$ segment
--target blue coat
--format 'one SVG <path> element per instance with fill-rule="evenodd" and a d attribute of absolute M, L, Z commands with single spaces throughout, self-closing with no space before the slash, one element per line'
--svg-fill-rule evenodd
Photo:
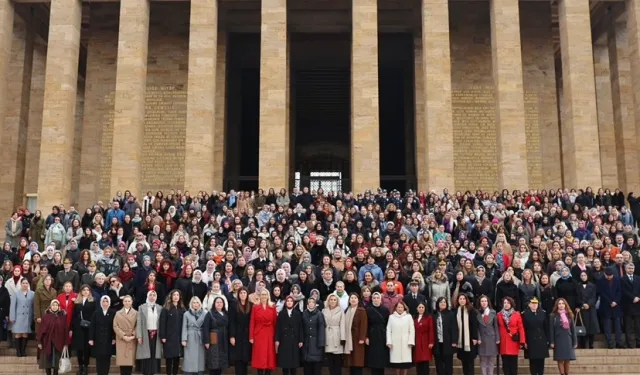
<path fill-rule="evenodd" d="M 34 319 L 34 292 L 30 290 L 25 294 L 19 289 L 11 298 L 9 320 L 15 322 L 11 325 L 11 329 L 14 334 L 25 334 L 32 333 L 31 324 Z"/>
<path fill-rule="evenodd" d="M 614 275 L 611 283 L 604 277 L 603 277 L 597 281 L 597 290 L 600 297 L 600 304 L 599 309 L 600 313 L 603 318 L 622 318 L 622 313 L 621 300 L 622 292 L 619 278 Z M 616 302 L 617 306 L 615 307 L 611 307 L 611 302 Z"/>

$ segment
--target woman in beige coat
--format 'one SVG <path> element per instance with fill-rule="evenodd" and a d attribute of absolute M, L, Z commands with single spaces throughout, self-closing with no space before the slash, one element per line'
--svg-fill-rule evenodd
<path fill-rule="evenodd" d="M 325 351 L 329 364 L 330 375 L 341 375 L 342 371 L 342 355 L 344 352 L 344 344 L 347 338 L 346 329 L 346 319 L 345 314 L 340 307 L 337 295 L 332 294 L 327 297 L 326 307 L 322 310 L 325 321 Z"/>
<path fill-rule="evenodd" d="M 125 296 L 123 300 L 123 308 L 115 314 L 113 327 L 116 338 L 116 365 L 120 367 L 121 375 L 131 375 L 134 364 L 135 365 L 137 341 L 136 338 L 137 312 L 132 306 L 132 296 Z"/>

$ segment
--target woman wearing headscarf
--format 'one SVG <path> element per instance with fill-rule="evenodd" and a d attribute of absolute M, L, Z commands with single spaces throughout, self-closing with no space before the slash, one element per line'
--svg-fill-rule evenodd
<path fill-rule="evenodd" d="M 566 300 L 567 308 L 576 312 L 582 307 L 583 303 L 581 299 L 581 292 L 577 281 L 572 278 L 571 273 L 568 267 L 564 266 L 560 272 L 560 277 L 557 281 L 554 287 L 556 292 L 556 298 L 558 299 L 562 298 Z"/>
<path fill-rule="evenodd" d="M 25 278 L 20 279 L 20 288 L 11 298 L 9 320 L 15 340 L 16 352 L 18 357 L 23 357 L 27 355 L 26 351 L 28 336 L 31 332 L 31 325 L 34 318 L 34 299 L 35 293 L 30 290 L 29 281 Z"/>
<path fill-rule="evenodd" d="M 148 290 L 147 295 L 146 302 L 139 306 L 137 315 L 136 332 L 137 341 L 138 343 L 136 353 L 137 366 L 143 375 L 154 375 L 160 371 L 161 349 L 162 349 L 158 333 L 161 311 L 162 307 L 156 303 L 158 295 L 155 290 Z"/>
<path fill-rule="evenodd" d="M 307 309 L 303 312 L 302 325 L 304 341 L 302 349 L 302 358 L 304 365 L 304 375 L 320 375 L 322 371 L 322 362 L 324 357 L 325 335 L 325 325 L 324 316 L 317 307 L 315 298 L 311 297 L 307 300 Z"/>
<path fill-rule="evenodd" d="M 295 309 L 295 302 L 293 297 L 287 295 L 283 309 L 279 314 L 277 318 L 275 337 L 275 344 L 276 348 L 278 365 L 282 370 L 283 375 L 295 375 L 297 369 L 300 365 L 300 349 L 303 345 L 302 317 L 299 309 Z"/>
<path fill-rule="evenodd" d="M 45 369 L 46 375 L 58 375 L 59 362 L 63 349 L 67 349 L 67 344 L 68 332 L 66 314 L 64 310 L 60 309 L 60 303 L 56 298 L 50 302 L 50 306 L 42 317 L 36 337 L 38 344 L 38 348 L 41 352 L 39 362 L 39 369 Z"/>
<path fill-rule="evenodd" d="M 598 316 L 596 305 L 598 297 L 597 293 L 597 289 L 594 283 L 590 282 L 589 273 L 588 271 L 581 271 L 579 275 L 580 279 L 579 283 L 580 299 L 582 302 L 582 306 L 577 306 L 581 309 L 578 313 L 577 319 L 586 329 L 586 335 L 579 338 L 580 344 L 582 348 L 588 348 L 593 349 L 594 339 L 595 334 L 600 331 Z"/>
<path fill-rule="evenodd" d="M 201 300 L 195 296 L 190 301 L 189 310 L 183 316 L 181 339 L 181 343 L 184 349 L 184 354 L 182 370 L 185 375 L 194 375 L 203 374 L 205 367 L 205 358 L 206 354 L 203 339 L 203 330 L 204 322 L 208 319 L 207 314 L 202 307 Z"/>
<path fill-rule="evenodd" d="M 229 337 L 228 333 L 229 317 L 225 307 L 225 301 L 221 298 L 217 296 L 213 302 L 212 308 L 208 313 L 202 328 L 203 340 L 206 349 L 205 362 L 205 367 L 209 370 L 211 375 L 220 375 L 224 369 L 229 368 L 228 358 L 228 354 Z"/>
<path fill-rule="evenodd" d="M 257 369 L 258 375 L 270 375 L 272 370 L 276 369 L 275 336 L 275 328 L 277 316 L 276 307 L 270 300 L 270 295 L 268 290 L 263 288 L 259 293 L 259 299 L 252 309 L 249 334 L 249 342 L 253 344 L 252 349 L 251 364 L 253 368 Z"/>
<path fill-rule="evenodd" d="M 386 331 L 389 318 L 389 310 L 382 305 L 382 295 L 377 292 L 372 294 L 371 303 L 366 309 L 368 326 L 367 331 L 367 338 L 365 339 L 366 349 L 366 367 L 368 367 L 373 375 L 382 375 L 386 366 L 388 365 L 389 357 L 389 351 L 386 345 Z"/>
<path fill-rule="evenodd" d="M 182 355 L 182 344 L 181 346 L 183 316 L 185 311 L 180 290 L 174 289 L 169 294 L 162 309 L 160 316 L 159 331 L 160 340 L 162 343 L 162 349 L 163 356 L 166 360 L 166 375 L 177 375 L 179 366 L 180 358 Z"/>
<path fill-rule="evenodd" d="M 70 327 L 72 335 L 71 349 L 75 350 L 77 354 L 78 366 L 78 371 L 77 375 L 88 375 L 88 367 L 90 360 L 90 354 L 91 352 L 89 344 L 89 329 L 93 315 L 96 310 L 96 304 L 93 298 L 91 290 L 88 285 L 81 285 L 79 296 L 76 297 L 71 326 Z"/>
<path fill-rule="evenodd" d="M 576 360 L 575 349 L 578 345 L 574 321 L 574 315 L 566 300 L 562 298 L 557 298 L 554 309 L 549 319 L 549 342 L 550 346 L 553 351 L 553 358 L 557 363 L 559 371 L 561 375 L 568 375 L 570 370 L 570 361 Z"/>
<path fill-rule="evenodd" d="M 520 346 L 526 343 L 525 333 L 520 313 L 515 310 L 515 301 L 510 297 L 505 297 L 502 302 L 503 309 L 498 314 L 497 318 L 500 335 L 500 341 L 499 350 L 503 364 L 503 371 L 505 375 L 517 375 L 518 369 L 518 355 L 520 350 Z"/>
<path fill-rule="evenodd" d="M 96 369 L 97 375 L 108 375 L 110 370 L 111 358 L 114 352 L 115 338 L 113 327 L 113 322 L 115 315 L 114 311 L 110 308 L 111 300 L 107 295 L 100 298 L 100 306 L 94 313 L 91 322 L 89 332 L 89 344 L 91 347 L 91 354 L 96 360 Z"/>
<path fill-rule="evenodd" d="M 133 301 L 132 297 L 127 295 L 123 300 L 123 308 L 116 313 L 113 322 L 113 328 L 116 339 L 116 365 L 120 367 L 120 371 L 121 375 L 131 375 L 133 368 L 135 364 L 137 343 L 136 339 L 137 311 L 132 306 Z"/>
<path fill-rule="evenodd" d="M 241 287 L 237 292 L 237 296 L 229 312 L 230 324 L 229 322 L 230 348 L 230 357 L 235 363 L 235 371 L 236 375 L 247 375 L 247 367 L 251 359 L 251 345 L 249 341 L 249 328 L 252 308 L 253 304 L 249 300 L 248 295 L 248 291 L 245 287 Z"/>

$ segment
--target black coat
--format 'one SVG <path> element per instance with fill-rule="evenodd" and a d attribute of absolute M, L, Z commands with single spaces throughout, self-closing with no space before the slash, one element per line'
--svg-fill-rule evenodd
<path fill-rule="evenodd" d="M 596 308 L 597 296 L 597 290 L 595 285 L 591 283 L 587 283 L 586 286 L 579 284 L 580 298 L 583 304 L 587 304 L 590 308 L 585 310 L 582 305 L 578 306 L 582 309 L 577 318 L 577 325 L 582 325 L 586 328 L 587 334 L 596 334 L 600 332 L 598 316 Z"/>
<path fill-rule="evenodd" d="M 193 283 L 191 279 L 180 278 L 175 281 L 175 288 L 181 291 L 185 304 L 189 304 L 192 297 L 196 296 L 203 300 L 207 292 L 207 287 L 206 283 L 202 282 L 198 283 Z"/>
<path fill-rule="evenodd" d="M 371 304 L 366 308 L 368 324 L 368 332 L 367 336 L 369 340 L 369 344 L 366 348 L 366 368 L 382 369 L 388 366 L 389 360 L 389 351 L 386 345 L 386 329 L 389 317 L 389 312 L 387 308 L 381 305 L 381 306 L 376 307 Z"/>
<path fill-rule="evenodd" d="M 78 303 L 74 305 L 73 313 L 70 330 L 72 331 L 72 338 L 71 349 L 80 350 L 84 350 L 85 345 L 89 340 L 89 328 L 82 328 L 80 323 L 82 319 L 91 321 L 96 309 L 96 301 L 85 301 L 85 304 Z M 77 300 L 83 300 L 80 295 Z"/>
<path fill-rule="evenodd" d="M 495 301 L 496 311 L 501 311 L 503 307 L 503 301 L 505 297 L 510 297 L 514 300 L 515 304 L 512 308 L 516 309 L 520 306 L 519 303 L 520 292 L 518 286 L 516 286 L 514 282 L 506 282 L 502 281 L 497 284 L 495 288 L 496 293 Z"/>
<path fill-rule="evenodd" d="M 640 297 L 640 277 L 634 277 L 632 283 L 627 276 L 620 279 L 622 292 L 622 300 L 621 306 L 625 315 L 637 316 L 640 315 L 640 301 L 637 303 L 633 303 L 634 298 Z"/>
<path fill-rule="evenodd" d="M 410 291 L 404 296 L 403 300 L 404 302 L 407 306 L 410 314 L 414 317 L 416 317 L 418 313 L 417 311 L 417 307 L 419 303 L 424 303 L 426 307 L 427 306 L 429 305 L 426 301 L 426 297 L 423 295 L 419 293 L 416 294 L 416 298 L 415 299 Z"/>
<path fill-rule="evenodd" d="M 302 351 L 302 360 L 306 362 L 322 362 L 324 354 L 325 338 L 325 325 L 324 315 L 317 308 L 312 312 L 306 309 L 302 314 L 302 322 L 304 341 Z"/>
<path fill-rule="evenodd" d="M 479 333 L 477 316 L 477 312 L 474 310 L 469 313 L 469 332 L 465 332 L 464 335 L 469 335 L 469 342 L 471 343 L 469 352 L 464 351 L 464 349 L 460 347 L 457 348 L 457 355 L 460 360 L 467 360 L 475 358 L 477 355 L 477 345 L 473 345 L 473 340 L 479 340 Z M 457 314 L 460 307 L 451 313 L 454 317 L 457 326 Z M 458 326 L 458 333 L 463 327 Z M 455 341 L 457 343 L 457 335 Z M 435 337 L 437 341 L 437 336 L 435 336 Z"/>
<path fill-rule="evenodd" d="M 147 284 L 143 284 L 136 287 L 136 294 L 134 302 L 134 308 L 138 308 L 142 304 L 146 303 L 147 295 L 149 291 Z M 160 282 L 155 282 L 155 290 L 157 294 L 157 301 L 160 303 L 164 303 L 165 299 L 165 290 L 164 285 L 159 283 Z"/>
<path fill-rule="evenodd" d="M 571 277 L 567 279 L 558 279 L 555 285 L 554 289 L 556 294 L 556 298 L 564 298 L 567 302 L 569 306 L 572 311 L 577 307 L 581 307 L 582 303 L 580 296 L 580 292 L 578 288 L 578 284 Z"/>
<path fill-rule="evenodd" d="M 277 350 L 277 361 L 278 367 L 285 369 L 290 368 L 296 368 L 300 367 L 300 351 L 299 344 L 304 342 L 302 323 L 302 317 L 299 309 L 292 309 L 290 317 L 285 307 L 278 315 L 275 333 L 275 341 L 279 343 Z"/>
<path fill-rule="evenodd" d="M 161 340 L 167 340 L 163 344 L 163 349 L 162 353 L 164 358 L 177 358 L 183 356 L 183 348 L 181 343 L 182 339 L 182 321 L 185 310 L 182 308 L 177 308 L 172 305 L 169 309 L 163 308 L 161 311 L 158 330 L 158 334 Z"/>
<path fill-rule="evenodd" d="M 235 361 L 242 361 L 246 363 L 249 363 L 251 359 L 252 346 L 249 340 L 249 332 L 251 313 L 250 307 L 246 313 L 237 310 L 237 302 L 234 302 L 230 308 L 229 312 L 230 322 L 229 328 L 230 338 L 235 338 L 235 346 L 230 346 L 230 358 Z"/>
<path fill-rule="evenodd" d="M 11 299 L 8 291 L 5 286 L 0 286 L 0 319 L 3 321 L 7 320 L 8 321 L 10 310 Z M 7 337 L 8 331 L 0 324 L 0 341 L 4 341 Z"/>
<path fill-rule="evenodd" d="M 93 340 L 94 344 L 91 351 L 91 354 L 93 358 L 110 357 L 114 352 L 114 346 L 111 342 L 116 338 L 113 329 L 113 320 L 116 313 L 114 310 L 110 309 L 104 314 L 101 307 L 94 312 L 89 331 L 89 340 Z"/>
<path fill-rule="evenodd" d="M 458 339 L 458 329 L 456 316 L 454 312 L 449 310 L 447 310 L 441 314 L 442 319 L 443 341 L 442 345 L 438 343 L 438 335 L 437 326 L 438 312 L 433 315 L 435 344 L 433 348 L 433 352 L 435 356 L 444 355 L 452 355 L 457 350 L 452 345 L 457 343 Z M 442 347 L 442 351 L 440 347 Z"/>
<path fill-rule="evenodd" d="M 525 351 L 525 358 L 532 359 L 543 359 L 549 357 L 548 341 L 548 334 L 549 330 L 547 313 L 543 310 L 539 309 L 535 313 L 527 308 L 522 314 L 523 326 L 524 326 L 527 348 Z"/>
<path fill-rule="evenodd" d="M 210 370 L 223 370 L 229 367 L 228 355 L 229 339 L 228 332 L 229 318 L 227 313 L 221 314 L 216 311 L 210 311 L 202 326 L 202 340 L 204 344 L 211 344 L 206 353 L 205 364 L 206 368 Z M 217 344 L 212 344 L 210 343 L 210 334 L 215 332 L 217 335 Z"/>

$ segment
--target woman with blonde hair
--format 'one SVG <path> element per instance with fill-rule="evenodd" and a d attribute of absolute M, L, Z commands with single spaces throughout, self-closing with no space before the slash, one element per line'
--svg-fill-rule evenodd
<path fill-rule="evenodd" d="M 201 300 L 196 296 L 191 298 L 188 311 L 183 315 L 181 339 L 181 344 L 184 348 L 184 356 L 182 366 L 182 370 L 185 375 L 195 375 L 202 374 L 205 369 L 205 356 L 206 356 L 204 344 L 202 338 L 202 328 L 207 317 L 207 314 L 202 307 Z"/>
<path fill-rule="evenodd" d="M 113 328 L 116 339 L 116 365 L 120 367 L 120 375 L 131 375 L 134 364 L 135 366 L 136 352 L 136 345 L 137 311 L 132 308 L 133 298 L 128 295 L 122 299 L 123 308 L 116 313 L 113 322 Z"/>
<path fill-rule="evenodd" d="M 276 306 L 270 300 L 270 292 L 266 289 L 262 289 L 259 293 L 259 299 L 252 309 L 249 334 L 249 342 L 253 345 L 252 349 L 251 364 L 253 368 L 257 369 L 258 375 L 270 375 L 272 370 L 276 369 L 275 334 L 275 326 L 277 318 Z"/>
<path fill-rule="evenodd" d="M 338 296 L 334 294 L 330 294 L 327 298 L 323 314 L 326 323 L 325 330 L 325 352 L 327 355 L 330 375 L 340 375 L 342 366 L 342 356 L 344 352 L 343 344 L 347 339 L 345 314 L 340 306 Z"/>

